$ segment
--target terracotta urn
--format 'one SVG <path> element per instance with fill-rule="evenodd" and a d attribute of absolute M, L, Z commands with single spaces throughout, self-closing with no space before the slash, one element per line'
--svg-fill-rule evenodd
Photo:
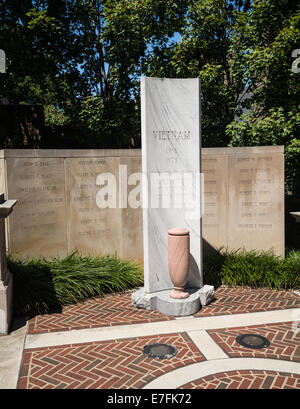
<path fill-rule="evenodd" d="M 169 296 L 176 299 L 183 299 L 189 297 L 189 292 L 186 292 L 184 288 L 187 281 L 189 268 L 190 241 L 189 230 L 185 228 L 173 228 L 168 231 L 168 264 L 170 277 L 174 287 Z"/>

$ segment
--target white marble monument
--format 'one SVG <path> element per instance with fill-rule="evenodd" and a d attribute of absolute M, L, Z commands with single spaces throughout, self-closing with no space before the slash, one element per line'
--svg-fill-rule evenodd
<path fill-rule="evenodd" d="M 198 290 L 203 286 L 202 263 L 201 213 L 201 177 L 200 172 L 201 144 L 200 79 L 164 79 L 142 77 L 141 82 L 142 156 L 143 188 L 142 192 L 143 198 L 144 264 L 144 288 L 133 294 L 132 302 L 136 307 L 152 309 L 157 308 L 162 312 L 174 315 L 190 315 L 199 310 L 200 304 Z M 190 289 L 190 296 L 184 300 L 174 300 L 169 297 L 169 293 L 172 288 L 168 270 L 168 230 L 173 227 L 184 227 L 190 231 L 190 254 L 188 279 L 186 288 Z"/>

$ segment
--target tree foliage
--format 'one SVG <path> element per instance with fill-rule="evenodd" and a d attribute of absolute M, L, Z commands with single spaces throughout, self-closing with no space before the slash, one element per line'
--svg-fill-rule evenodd
<path fill-rule="evenodd" d="M 161 0 L 42 0 L 3 0 L 0 6 L 0 47 L 6 51 L 8 65 L 7 70 L 8 74 L 0 77 L 0 98 L 4 98 L 13 104 L 40 104 L 48 106 L 46 113 L 51 115 L 46 121 L 51 124 L 55 118 L 63 118 L 58 114 L 63 111 L 65 115 L 64 122 L 77 126 L 85 137 L 87 147 L 127 147 L 128 141 L 139 134 L 139 113 L 137 107 L 139 91 L 138 81 L 143 61 L 150 49 L 159 51 L 164 48 L 177 29 L 181 26 L 186 8 L 186 1 Z"/>
<path fill-rule="evenodd" d="M 287 143 L 286 132 L 282 126 L 285 119 L 289 121 L 299 113 L 300 91 L 299 75 L 291 71 L 292 51 L 300 47 L 300 9 L 297 1 L 289 0 L 263 0 L 245 1 L 204 0 L 190 2 L 180 42 L 164 53 L 165 59 L 158 61 L 155 55 L 148 67 L 148 72 L 157 75 L 180 77 L 201 77 L 202 88 L 203 146 L 214 146 L 268 144 L 272 138 L 266 135 L 266 129 L 278 118 L 281 131 L 285 134 L 272 139 L 272 144 Z M 299 131 L 298 126 L 293 126 L 295 131 Z M 247 133 L 242 137 L 242 129 Z M 247 124 L 240 124 L 241 119 Z M 296 134 L 290 134 L 291 139 Z"/>
<path fill-rule="evenodd" d="M 288 146 L 292 139 L 299 139 L 300 75 L 291 70 L 293 50 L 300 49 L 300 8 L 297 0 L 8 0 L 2 0 L 0 4 L 0 48 L 5 50 L 7 57 L 7 74 L 0 74 L 0 99 L 11 104 L 35 104 L 45 106 L 46 125 L 71 126 L 77 130 L 70 141 L 72 148 L 77 137 L 78 147 L 128 147 L 133 138 L 138 148 L 140 135 L 139 80 L 141 75 L 165 77 L 200 77 L 202 86 L 202 137 L 204 146 L 284 144 Z"/>

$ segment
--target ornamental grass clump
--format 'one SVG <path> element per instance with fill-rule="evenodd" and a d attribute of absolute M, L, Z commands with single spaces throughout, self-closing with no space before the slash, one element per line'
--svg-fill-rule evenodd
<path fill-rule="evenodd" d="M 299 288 L 300 266 L 300 252 L 294 251 L 290 251 L 285 258 L 274 255 L 272 251 L 252 251 L 238 250 L 224 253 L 224 261 L 218 274 L 219 280 L 223 285 L 236 286 L 265 287 L 279 289 L 295 289 Z"/>
<path fill-rule="evenodd" d="M 29 315 L 47 313 L 54 311 L 60 311 L 64 305 L 81 302 L 92 297 L 100 297 L 108 293 L 125 291 L 143 284 L 143 274 L 142 267 L 130 261 L 122 260 L 112 256 L 96 257 L 83 257 L 76 253 L 74 253 L 62 259 L 56 258 L 47 259 L 43 258 L 39 259 L 35 258 L 26 261 L 9 257 L 8 262 L 9 269 L 13 275 L 14 290 L 13 297 L 14 309 L 15 315 Z"/>
<path fill-rule="evenodd" d="M 282 288 L 287 288 L 300 289 L 300 251 L 290 250 L 287 254 L 286 258 L 282 259 L 281 262 L 282 267 L 281 270 L 281 274 L 278 278 L 278 285 Z"/>

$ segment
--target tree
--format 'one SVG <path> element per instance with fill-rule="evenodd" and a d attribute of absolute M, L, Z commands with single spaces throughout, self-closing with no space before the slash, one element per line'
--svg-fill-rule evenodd
<path fill-rule="evenodd" d="M 202 97 L 202 137 L 204 146 L 226 146 L 229 141 L 225 134 L 226 127 L 240 111 L 243 93 L 247 82 L 243 72 L 245 41 L 245 25 L 249 17 L 250 1 L 203 0 L 201 1 L 190 1 L 185 24 L 181 31 L 182 37 L 180 42 L 164 53 L 160 61 L 155 56 L 148 62 L 148 66 L 153 73 L 159 76 L 164 75 L 176 77 L 201 77 Z"/>
<path fill-rule="evenodd" d="M 226 132 L 230 140 L 231 145 L 235 146 L 248 144 L 249 145 L 283 144 L 287 146 L 294 137 L 300 139 L 300 88 L 299 75 L 292 71 L 292 51 L 300 47 L 300 7 L 296 1 L 279 0 L 275 1 L 262 0 L 253 2 L 252 12 L 246 27 L 248 41 L 245 75 L 247 79 L 247 86 L 251 93 L 251 112 L 243 117 L 243 122 L 236 120 L 229 125 Z"/>
<path fill-rule="evenodd" d="M 76 128 L 80 136 L 75 143 L 85 147 L 127 147 L 131 139 L 135 137 L 135 146 L 139 146 L 140 123 L 139 96 L 139 79 L 141 75 L 175 77 L 200 77 L 202 84 L 202 137 L 204 146 L 218 146 L 275 143 L 287 143 L 294 138 L 299 138 L 299 128 L 295 119 L 299 112 L 299 75 L 291 70 L 293 49 L 300 48 L 300 22 L 298 0 L 70 0 L 3 0 L 0 4 L 0 47 L 6 51 L 8 64 L 7 74 L 0 74 L 0 99 L 6 98 L 11 104 L 42 104 L 45 108 L 47 125 L 68 124 Z M 181 39 L 178 43 L 173 38 L 175 32 L 181 33 Z"/>
<path fill-rule="evenodd" d="M 90 46 L 93 51 L 89 53 L 85 61 L 84 70 L 93 81 L 94 92 L 83 101 L 83 108 L 79 116 L 83 123 L 87 123 L 90 129 L 97 133 L 102 129 L 103 141 L 106 147 L 118 147 L 127 146 L 130 139 L 135 138 L 135 147 L 140 145 L 140 112 L 138 108 L 139 98 L 139 79 L 143 71 L 143 63 L 149 53 L 157 53 L 164 49 L 176 30 L 183 24 L 187 1 L 159 0 L 114 0 L 100 1 L 94 0 L 85 3 L 86 17 L 86 35 L 90 40 Z"/>
<path fill-rule="evenodd" d="M 147 62 L 148 72 L 158 75 L 181 77 L 200 77 L 202 85 L 202 137 L 204 146 L 250 145 L 272 143 L 286 143 L 294 137 L 298 137 L 299 128 L 294 121 L 299 110 L 299 75 L 291 71 L 293 49 L 300 48 L 299 4 L 295 0 L 264 0 L 246 1 L 224 0 L 200 0 L 190 1 L 185 23 L 181 32 L 182 36 L 181 41 L 163 52 L 159 60 L 157 54 Z M 274 127 L 275 123 L 281 128 L 273 132 L 273 139 L 266 132 L 271 123 Z M 285 121 L 292 125 L 287 132 L 284 128 Z"/>
<path fill-rule="evenodd" d="M 1 4 L 0 47 L 6 50 L 8 61 L 7 75 L 0 77 L 0 98 L 6 97 L 13 104 L 39 104 L 51 106 L 45 111 L 52 116 L 48 119 L 49 123 L 55 118 L 65 118 L 66 123 L 78 126 L 84 138 L 86 147 L 123 147 L 128 145 L 129 140 L 139 135 L 139 112 L 137 108 L 139 92 L 139 81 L 143 60 L 150 50 L 162 50 L 182 23 L 187 1 L 159 0 L 39 0 L 4 0 Z M 52 115 L 55 110 L 65 115 Z"/>

